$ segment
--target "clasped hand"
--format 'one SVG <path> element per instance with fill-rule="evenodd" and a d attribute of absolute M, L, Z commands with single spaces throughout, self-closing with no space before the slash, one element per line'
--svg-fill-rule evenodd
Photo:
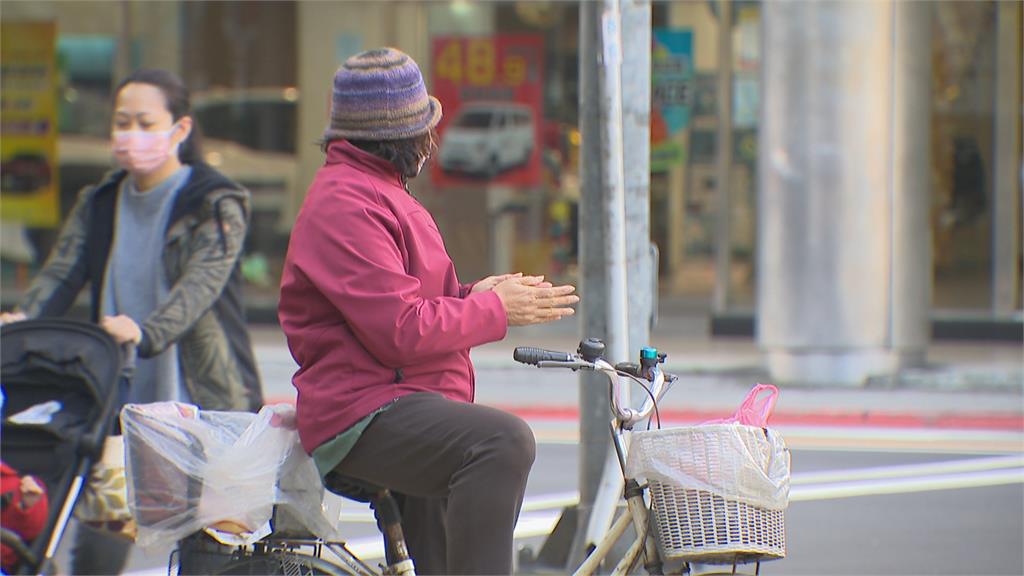
<path fill-rule="evenodd" d="M 571 306 L 579 301 L 579 297 L 573 293 L 576 287 L 569 285 L 555 286 L 544 280 L 544 276 L 525 276 L 520 273 L 486 277 L 473 286 L 472 293 L 491 289 L 498 295 L 505 309 L 509 326 L 522 326 L 548 322 L 572 315 L 576 312 Z"/>

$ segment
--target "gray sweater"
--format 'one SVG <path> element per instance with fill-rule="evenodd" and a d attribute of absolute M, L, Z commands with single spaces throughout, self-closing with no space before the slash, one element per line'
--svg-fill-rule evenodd
<path fill-rule="evenodd" d="M 144 192 L 138 192 L 133 177 L 124 178 L 117 203 L 113 243 L 106 270 L 102 301 L 101 315 L 127 315 L 141 326 L 149 316 L 168 295 L 170 287 L 162 263 L 165 233 L 174 197 L 188 179 L 193 169 L 189 166 L 184 166 L 154 188 Z M 135 403 L 176 400 L 188 402 L 189 398 L 181 378 L 176 347 L 172 345 L 152 358 L 138 358 L 127 401 Z"/>

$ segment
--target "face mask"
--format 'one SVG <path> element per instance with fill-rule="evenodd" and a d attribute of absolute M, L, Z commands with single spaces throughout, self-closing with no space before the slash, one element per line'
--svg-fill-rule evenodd
<path fill-rule="evenodd" d="M 171 154 L 177 154 L 178 143 L 171 146 L 170 139 L 176 125 L 165 131 L 153 132 L 138 130 L 113 132 L 113 152 L 120 166 L 131 173 L 147 174 L 156 170 L 166 162 Z"/>

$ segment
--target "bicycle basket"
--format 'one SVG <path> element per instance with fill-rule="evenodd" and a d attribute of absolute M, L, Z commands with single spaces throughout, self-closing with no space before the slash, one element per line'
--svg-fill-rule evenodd
<path fill-rule="evenodd" d="M 660 552 L 666 560 L 680 560 L 707 563 L 743 563 L 785 557 L 784 511 L 788 503 L 790 474 L 789 453 L 782 438 L 772 430 L 734 424 L 712 424 L 633 433 L 626 471 L 629 476 L 648 480 L 652 505 L 652 525 Z"/>

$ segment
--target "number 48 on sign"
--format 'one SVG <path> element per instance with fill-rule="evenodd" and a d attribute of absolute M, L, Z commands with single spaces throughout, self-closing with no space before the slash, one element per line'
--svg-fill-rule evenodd
<path fill-rule="evenodd" d="M 436 79 L 450 82 L 456 85 L 518 87 L 529 81 L 536 81 L 536 65 L 539 55 L 534 46 L 516 45 L 512 37 L 481 37 L 477 38 L 446 38 L 436 47 L 433 72 Z"/>

